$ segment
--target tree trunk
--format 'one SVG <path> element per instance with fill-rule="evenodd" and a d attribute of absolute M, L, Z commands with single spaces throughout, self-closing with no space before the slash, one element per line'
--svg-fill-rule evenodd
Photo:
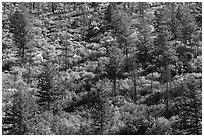
<path fill-rule="evenodd" d="M 36 10 L 35 9 L 35 2 L 32 2 L 32 11 Z"/>
<path fill-rule="evenodd" d="M 115 97 L 116 95 L 116 77 L 114 77 L 113 82 L 113 93 Z"/>
<path fill-rule="evenodd" d="M 168 81 L 166 84 L 166 112 L 170 111 L 169 110 L 169 92 Z"/>
<path fill-rule="evenodd" d="M 152 79 L 151 77 L 151 94 L 153 91 L 153 71 L 151 74 Z"/>
<path fill-rule="evenodd" d="M 55 11 L 55 7 L 54 2 L 51 3 L 51 8 L 53 14 Z"/>
<path fill-rule="evenodd" d="M 137 100 L 137 90 L 136 79 L 136 75 L 137 75 L 135 71 L 134 74 L 133 78 L 134 86 L 134 90 L 135 98 L 134 99 L 136 103 Z"/>
<path fill-rule="evenodd" d="M 104 131 L 103 126 L 103 122 L 104 124 L 103 117 L 104 117 L 102 113 L 100 124 L 100 135 L 103 135 L 103 129 Z"/>
<path fill-rule="evenodd" d="M 75 12 L 76 8 L 76 3 L 74 3 L 73 5 L 73 9 Z"/>
<path fill-rule="evenodd" d="M 164 68 L 164 76 L 165 74 L 164 78 L 164 82 L 166 82 L 166 109 L 168 113 L 169 107 L 169 83 L 171 80 L 171 69 L 170 65 L 166 65 Z"/>
<path fill-rule="evenodd" d="M 128 72 L 129 68 L 129 64 L 128 51 L 129 53 L 128 48 L 128 43 L 126 39 L 125 41 L 125 49 L 126 63 L 126 71 Z"/>
<path fill-rule="evenodd" d="M 134 91 L 135 96 L 134 94 L 135 97 L 134 100 L 135 100 L 135 104 L 137 100 L 137 82 L 136 84 L 137 80 L 136 82 L 137 76 L 137 67 L 138 69 L 136 61 L 137 59 L 137 55 L 135 55 L 134 58 L 134 68 L 133 77 Z"/>
<path fill-rule="evenodd" d="M 113 75 L 114 75 L 113 78 L 113 93 L 115 97 L 116 95 L 116 66 L 115 57 L 114 59 L 114 64 L 113 68 L 114 66 Z"/>
<path fill-rule="evenodd" d="M 22 50 L 22 61 L 24 64 L 25 60 L 24 58 L 25 54 L 25 45 L 23 45 Z"/>
<path fill-rule="evenodd" d="M 68 52 L 68 49 L 66 45 L 65 50 L 65 68 L 67 71 L 68 67 L 68 54 L 67 56 Z"/>
<path fill-rule="evenodd" d="M 28 78 L 28 84 L 32 83 L 31 82 L 30 73 L 31 75 L 31 51 L 30 53 L 29 66 L 28 70 L 29 68 Z"/>

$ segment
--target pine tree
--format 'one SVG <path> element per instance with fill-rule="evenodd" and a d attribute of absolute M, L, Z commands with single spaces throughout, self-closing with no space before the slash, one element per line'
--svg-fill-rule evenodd
<path fill-rule="evenodd" d="M 93 125 L 93 134 L 97 134 L 101 135 L 104 134 L 105 128 L 107 126 L 106 124 L 110 117 L 109 114 L 109 109 L 107 104 L 108 98 L 109 95 L 107 94 L 106 84 L 104 81 L 99 81 L 96 85 L 96 86 L 97 87 L 93 88 L 95 96 L 95 98 L 97 102 L 94 103 L 92 108 L 91 111 L 91 117 L 93 120 L 92 127 Z"/>
<path fill-rule="evenodd" d="M 202 111 L 201 105 L 202 107 L 201 83 L 201 79 L 197 79 L 193 74 L 188 75 L 188 73 L 185 77 L 184 82 L 182 86 L 183 91 L 182 95 L 179 99 L 179 103 L 180 102 L 178 105 L 180 114 L 179 112 L 179 115 L 180 119 L 179 124 L 180 130 L 182 133 L 183 134 L 194 134 L 198 135 L 202 134 L 202 127 L 201 123 L 202 119 L 202 114 L 201 109 Z"/>
<path fill-rule="evenodd" d="M 172 44 L 168 42 L 171 37 L 172 37 L 169 31 L 168 30 L 167 22 L 164 19 L 167 13 L 164 12 L 163 9 L 158 9 L 155 13 L 155 22 L 154 26 L 156 34 L 156 37 L 154 41 L 154 47 L 155 45 L 153 52 L 155 65 L 156 66 L 163 69 L 162 76 L 162 82 L 166 84 L 166 98 L 165 96 L 166 104 L 166 110 L 168 113 L 169 105 L 169 82 L 171 79 L 171 65 L 176 63 L 175 62 L 179 59 L 177 59 L 176 52 Z"/>
<path fill-rule="evenodd" d="M 5 76 L 7 75 L 2 75 L 5 79 L 3 83 L 3 95 L 5 96 L 9 95 L 9 99 L 8 97 L 5 103 L 3 100 L 4 107 L 3 108 L 2 127 L 2 134 L 13 135 L 23 135 L 27 133 L 27 125 L 26 121 L 32 118 L 33 118 L 34 115 L 36 111 L 35 106 L 30 102 L 33 102 L 33 98 L 29 98 L 29 101 L 27 97 L 30 96 L 30 90 L 26 83 L 24 82 L 23 81 L 21 76 L 18 76 L 17 79 L 10 75 L 9 77 Z M 6 81 L 7 79 L 8 78 L 9 81 Z M 8 83 L 12 81 L 12 83 Z M 7 88 L 5 87 L 6 85 L 7 87 Z"/>
<path fill-rule="evenodd" d="M 194 18 L 190 12 L 191 11 L 189 7 L 189 4 L 184 4 L 183 6 L 179 5 L 177 9 L 176 15 L 177 21 L 178 19 L 178 24 L 177 24 L 179 29 L 180 41 L 186 45 L 186 46 L 190 46 L 190 47 L 194 44 L 191 42 L 195 42 L 193 40 L 193 35 L 191 34 L 195 34 L 198 29 L 198 27 L 195 23 L 195 19 Z"/>
<path fill-rule="evenodd" d="M 119 79 L 123 77 L 123 72 L 128 72 L 129 70 L 130 65 L 129 62 L 129 44 L 128 40 L 130 24 L 129 22 L 130 18 L 128 18 L 128 14 L 120 10 L 119 9 L 117 3 L 109 3 L 109 5 L 106 11 L 105 15 L 105 19 L 107 22 L 107 29 L 113 31 L 109 33 L 112 38 L 115 39 L 111 42 L 113 43 L 108 42 L 106 43 L 110 43 L 107 45 L 110 45 L 108 51 L 110 59 L 110 63 L 107 68 L 107 71 L 109 75 L 109 78 L 112 79 L 113 83 L 113 91 L 115 96 L 116 94 L 116 82 L 118 77 Z M 125 57 L 124 55 L 125 53 Z"/>
<path fill-rule="evenodd" d="M 200 35 L 201 34 L 200 31 L 201 29 L 197 23 L 196 25 L 196 21 L 193 15 L 192 10 L 191 8 L 196 7 L 192 4 L 194 3 L 187 3 L 183 5 L 178 5 L 177 11 L 176 12 L 177 30 L 178 40 L 179 40 L 181 44 L 179 45 L 177 49 L 179 50 L 179 48 L 183 48 L 183 52 L 181 49 L 182 52 L 179 52 L 179 58 L 181 62 L 182 62 L 184 67 L 184 71 L 187 73 L 191 73 L 192 72 L 191 59 L 198 55 L 198 50 L 200 45 L 199 42 L 201 40 Z M 181 53 L 183 54 L 180 54 Z"/>
<path fill-rule="evenodd" d="M 25 60 L 26 48 L 27 39 L 26 36 L 28 31 L 27 26 L 28 28 L 28 20 L 26 18 L 25 14 L 22 12 L 24 11 L 16 10 L 11 16 L 9 19 L 10 21 L 10 32 L 13 33 L 13 39 L 15 43 L 17 48 L 18 48 L 18 53 L 21 58 L 21 61 L 23 62 L 27 61 Z"/>
<path fill-rule="evenodd" d="M 38 82 L 37 87 L 38 85 L 38 90 L 36 94 L 37 98 L 38 96 L 37 103 L 37 104 L 46 110 L 49 111 L 53 112 L 59 108 L 53 108 L 53 105 L 56 100 L 59 99 L 61 94 L 62 94 L 62 90 L 64 90 L 65 89 L 60 90 L 60 84 L 62 83 L 58 83 L 59 81 L 59 79 L 56 68 L 51 62 L 45 62 L 48 64 L 45 64 L 42 72 L 38 77 Z"/>
<path fill-rule="evenodd" d="M 109 3 L 109 5 L 105 14 L 105 19 L 107 22 L 107 28 L 110 29 L 114 30 L 119 36 L 122 35 L 126 36 L 125 35 L 128 31 L 128 23 L 129 19 L 128 18 L 128 14 L 125 14 L 127 13 L 121 11 L 120 9 L 119 11 L 118 5 L 116 3 L 112 2 L 113 3 Z"/>
<path fill-rule="evenodd" d="M 23 112 L 22 103 L 22 97 L 20 92 L 22 91 L 16 91 L 16 93 L 14 93 L 13 98 L 13 106 L 7 110 L 6 111 L 5 117 L 3 117 L 3 121 L 2 122 L 4 126 L 3 129 L 3 134 L 16 135 L 21 135 L 25 134 L 26 130 L 25 125 L 23 122 L 23 117 L 22 110 Z"/>

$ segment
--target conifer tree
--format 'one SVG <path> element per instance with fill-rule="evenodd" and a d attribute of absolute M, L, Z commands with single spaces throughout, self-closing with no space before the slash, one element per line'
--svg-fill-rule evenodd
<path fill-rule="evenodd" d="M 36 94 L 37 98 L 37 104 L 43 108 L 45 110 L 50 111 L 54 113 L 58 111 L 60 109 L 56 107 L 53 108 L 53 105 L 55 105 L 57 100 L 61 97 L 62 93 L 62 91 L 64 91 L 63 87 L 59 87 L 63 85 L 58 81 L 60 81 L 59 75 L 58 75 L 56 67 L 50 62 L 46 62 L 46 64 L 44 65 L 42 73 L 38 76 L 38 82 L 37 87 L 38 85 L 38 90 Z"/>
<path fill-rule="evenodd" d="M 154 26 L 156 34 L 156 38 L 154 39 L 154 43 L 155 49 L 153 52 L 154 58 L 155 58 L 154 60 L 156 64 L 155 64 L 158 68 L 162 68 L 163 70 L 162 75 L 163 83 L 167 84 L 166 85 L 166 98 L 165 96 L 166 104 L 166 109 L 168 113 L 169 105 L 169 82 L 171 79 L 171 64 L 173 64 L 178 60 L 176 54 L 176 52 L 174 48 L 168 41 L 172 36 L 168 30 L 168 27 L 166 21 L 164 19 L 166 15 L 163 11 L 162 9 L 158 9 L 155 13 L 155 24 Z"/>
<path fill-rule="evenodd" d="M 13 135 L 23 135 L 27 133 L 28 129 L 27 125 L 28 123 L 27 122 L 34 117 L 37 109 L 36 108 L 34 104 L 34 99 L 31 95 L 31 88 L 24 82 L 23 81 L 21 75 L 17 76 L 17 79 L 10 75 L 6 76 L 7 75 L 3 75 L 4 79 L 4 89 L 3 91 L 4 95 L 7 95 L 8 99 L 6 103 L 5 101 L 7 100 L 3 100 L 3 108 L 2 127 L 2 134 Z M 11 83 L 9 85 L 9 82 L 13 82 Z M 5 88 L 6 85 L 7 88 Z"/>
<path fill-rule="evenodd" d="M 12 104 L 13 103 L 12 107 L 7 110 L 6 109 L 5 117 L 3 117 L 3 122 L 2 120 L 3 126 L 3 134 L 14 135 L 21 135 L 25 134 L 26 131 L 25 124 L 23 121 L 23 115 L 22 100 L 22 96 L 20 92 L 22 91 L 16 91 L 16 94 L 15 92 L 12 98 L 13 98 Z"/>
<path fill-rule="evenodd" d="M 200 91 L 201 85 L 201 79 L 196 78 L 195 75 L 191 74 L 187 74 L 185 77 L 184 82 L 182 86 L 183 91 L 182 95 L 179 100 L 180 103 L 178 105 L 180 114 L 179 112 L 179 115 L 180 119 L 179 124 L 180 132 L 181 130 L 182 134 L 194 134 L 198 135 L 202 134 L 202 128 L 201 123 L 202 115 L 201 108 L 202 104 L 201 89 Z"/>
<path fill-rule="evenodd" d="M 28 20 L 27 20 L 25 15 L 22 10 L 17 9 L 19 10 L 17 10 L 13 13 L 9 19 L 10 21 L 10 32 L 13 33 L 13 39 L 15 43 L 17 48 L 18 48 L 18 53 L 20 57 L 22 62 L 25 62 L 26 46 L 27 40 L 26 36 L 28 31 Z"/>
<path fill-rule="evenodd" d="M 104 134 L 105 128 L 107 126 L 106 124 L 110 117 L 109 111 L 108 100 L 109 95 L 107 89 L 106 90 L 106 85 L 105 81 L 99 81 L 96 85 L 96 87 L 92 89 L 94 90 L 93 92 L 95 95 L 95 99 L 98 101 L 94 103 L 92 108 L 91 111 L 91 117 L 93 120 L 92 127 L 93 125 L 93 132 L 94 134 L 98 134 L 100 135 Z"/>

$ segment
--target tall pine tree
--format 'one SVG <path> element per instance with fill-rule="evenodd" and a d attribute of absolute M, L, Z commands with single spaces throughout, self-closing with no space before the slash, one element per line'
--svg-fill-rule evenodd
<path fill-rule="evenodd" d="M 10 32 L 13 33 L 13 39 L 15 43 L 17 48 L 18 48 L 18 55 L 20 56 L 21 60 L 21 62 L 25 62 L 26 61 L 25 57 L 26 51 L 26 46 L 27 40 L 26 36 L 28 32 L 28 24 L 29 26 L 28 21 L 26 15 L 22 10 L 18 9 L 10 16 L 9 20 L 10 22 Z"/>

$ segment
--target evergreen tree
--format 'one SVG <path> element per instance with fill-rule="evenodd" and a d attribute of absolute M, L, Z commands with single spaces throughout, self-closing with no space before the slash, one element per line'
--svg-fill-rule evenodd
<path fill-rule="evenodd" d="M 92 108 L 91 111 L 91 117 L 93 120 L 92 127 L 93 125 L 93 134 L 97 134 L 101 135 L 104 134 L 106 127 L 108 122 L 106 122 L 110 119 L 110 115 L 111 115 L 109 111 L 110 108 L 109 107 L 108 102 L 110 94 L 110 90 L 109 92 L 107 88 L 107 83 L 104 81 L 100 81 L 96 84 L 96 88 L 93 88 L 94 91 L 93 91 L 95 95 L 95 99 L 98 101 L 94 103 Z"/>
<path fill-rule="evenodd" d="M 180 119 L 179 124 L 180 125 L 179 128 L 183 135 L 184 134 L 194 134 L 198 135 L 202 134 L 202 128 L 201 124 L 202 114 L 201 110 L 202 110 L 201 106 L 202 102 L 201 92 L 200 87 L 201 89 L 201 79 L 196 78 L 196 75 L 191 75 L 193 74 L 188 75 L 187 73 L 184 80 L 185 80 L 182 86 L 183 91 L 182 96 L 179 97 L 179 102 L 178 106 L 180 110 L 178 111 L 180 112 L 179 115 Z"/>
<path fill-rule="evenodd" d="M 167 13 L 163 12 L 163 9 L 157 9 L 159 10 L 155 11 L 155 24 L 154 26 L 156 34 L 156 39 L 155 37 L 154 44 L 155 48 L 153 51 L 154 58 L 153 60 L 157 62 L 155 62 L 157 67 L 163 69 L 162 76 L 162 82 L 165 83 L 166 83 L 166 94 L 165 96 L 167 113 L 169 110 L 168 111 L 169 104 L 169 82 L 171 79 L 172 78 L 171 73 L 171 65 L 176 63 L 176 62 L 178 59 L 176 55 L 176 52 L 172 44 L 168 42 L 171 37 L 172 37 L 169 31 L 168 32 L 168 27 L 165 19 L 163 18 L 167 15 L 165 14 Z"/>
<path fill-rule="evenodd" d="M 22 62 L 25 62 L 26 46 L 27 40 L 26 36 L 28 32 L 28 24 L 29 26 L 27 18 L 23 12 L 24 11 L 18 10 L 16 10 L 11 16 L 9 19 L 10 21 L 10 32 L 13 33 L 13 39 L 17 48 L 18 48 L 18 53 L 20 57 Z"/>
<path fill-rule="evenodd" d="M 5 117 L 3 117 L 3 122 L 2 120 L 3 126 L 4 126 L 2 132 L 3 130 L 3 134 L 17 135 L 21 135 L 25 134 L 26 130 L 25 125 L 23 121 L 23 117 L 22 110 L 23 112 L 22 103 L 22 99 L 21 94 L 18 90 L 12 97 L 13 99 L 13 103 L 12 107 L 7 109 L 5 113 Z"/>
<path fill-rule="evenodd" d="M 53 111 L 53 109 L 55 110 L 58 108 L 53 108 L 52 105 L 59 97 L 61 94 L 61 92 L 57 90 L 58 86 L 59 86 L 55 78 L 57 77 L 57 74 L 56 69 L 51 62 L 46 64 L 45 64 L 44 68 L 42 72 L 38 77 L 39 77 L 38 82 L 38 90 L 36 96 L 38 97 L 37 104 L 43 107 L 45 109 L 43 110 Z"/>
<path fill-rule="evenodd" d="M 34 99 L 31 95 L 31 90 L 27 85 L 26 83 L 22 81 L 22 77 L 21 76 L 17 77 L 17 79 L 9 75 L 3 75 L 4 79 L 4 88 L 3 93 L 9 97 L 7 101 L 5 100 L 6 102 L 3 101 L 4 106 L 3 108 L 2 127 L 3 125 L 2 131 L 3 133 L 1 134 L 14 135 L 23 135 L 27 133 L 28 129 L 27 122 L 32 118 L 33 118 L 37 110 L 34 104 Z M 11 81 L 13 82 L 9 84 L 8 82 L 12 82 Z M 7 89 L 5 87 L 6 85 Z"/>

